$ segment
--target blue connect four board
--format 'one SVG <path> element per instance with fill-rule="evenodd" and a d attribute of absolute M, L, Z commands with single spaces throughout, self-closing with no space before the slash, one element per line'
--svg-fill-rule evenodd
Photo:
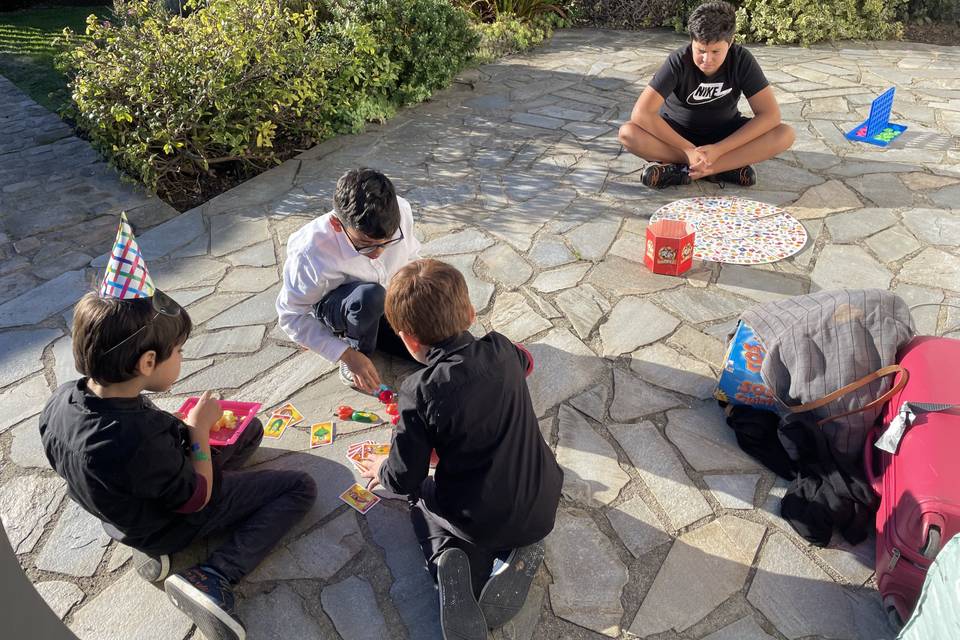
<path fill-rule="evenodd" d="M 907 128 L 907 126 L 889 122 L 896 87 L 891 87 L 872 102 L 868 120 L 862 123 L 847 133 L 846 138 L 853 141 L 865 142 L 871 144 L 884 147 L 901 135 Z"/>

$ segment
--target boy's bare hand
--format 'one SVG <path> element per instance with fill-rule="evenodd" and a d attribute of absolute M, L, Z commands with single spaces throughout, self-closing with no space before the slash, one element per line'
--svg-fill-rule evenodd
<path fill-rule="evenodd" d="M 189 425 L 195 428 L 209 431 L 212 426 L 218 421 L 222 414 L 222 410 L 218 401 L 212 395 L 210 391 L 205 391 L 199 398 L 198 402 L 190 411 L 185 421 Z"/>
<path fill-rule="evenodd" d="M 353 348 L 348 348 L 341 357 L 341 360 L 347 364 L 354 377 L 354 382 L 356 387 L 368 393 L 374 393 L 379 389 L 381 382 L 379 375 L 376 368 L 372 362 L 367 356 Z"/>
<path fill-rule="evenodd" d="M 370 457 L 359 462 L 361 469 L 361 477 L 368 479 L 366 488 L 371 491 L 380 485 L 379 478 L 379 471 L 381 466 L 388 456 L 386 455 L 371 455 Z"/>
<path fill-rule="evenodd" d="M 688 165 L 691 175 L 697 170 L 701 170 L 705 169 L 709 166 L 706 159 L 700 149 L 701 148 L 690 148 L 683 151 L 687 155 L 688 161 Z"/>
<path fill-rule="evenodd" d="M 700 154 L 704 161 L 705 167 L 703 168 L 708 168 L 712 166 L 712 164 L 718 160 L 722 154 L 719 150 L 716 145 L 712 144 L 701 146 L 696 149 Z"/>

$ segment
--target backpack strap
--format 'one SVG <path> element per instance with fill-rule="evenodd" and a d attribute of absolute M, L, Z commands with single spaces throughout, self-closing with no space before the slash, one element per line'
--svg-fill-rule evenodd
<path fill-rule="evenodd" d="M 792 413 L 802 413 L 814 410 L 827 405 L 848 394 L 884 377 L 900 373 L 899 379 L 888 391 L 864 406 L 838 415 L 830 416 L 821 420 L 816 424 L 821 425 L 829 421 L 866 411 L 884 404 L 897 393 L 902 390 L 909 380 L 909 372 L 899 364 L 884 367 L 837 390 L 819 399 L 796 406 L 788 406 L 787 409 Z"/>

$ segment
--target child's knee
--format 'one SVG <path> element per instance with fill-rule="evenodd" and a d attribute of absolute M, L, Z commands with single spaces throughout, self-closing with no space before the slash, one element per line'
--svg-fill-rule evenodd
<path fill-rule="evenodd" d="M 386 292 L 385 288 L 377 283 L 366 283 L 357 287 L 357 296 L 364 311 L 378 316 L 383 314 Z"/>
<path fill-rule="evenodd" d="M 635 140 L 642 131 L 637 125 L 631 122 L 628 122 L 620 126 L 618 133 L 618 140 L 625 145 Z"/>
<path fill-rule="evenodd" d="M 782 123 L 777 127 L 777 138 L 782 151 L 788 149 L 793 145 L 796 138 L 795 130 L 789 125 Z"/>
<path fill-rule="evenodd" d="M 296 493 L 301 496 L 306 507 L 309 508 L 316 500 L 318 493 L 317 485 L 313 478 L 308 474 L 304 472 L 300 472 L 296 486 Z"/>

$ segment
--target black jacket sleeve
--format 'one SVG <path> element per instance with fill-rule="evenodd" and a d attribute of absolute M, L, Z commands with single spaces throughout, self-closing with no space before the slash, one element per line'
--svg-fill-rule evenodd
<path fill-rule="evenodd" d="M 427 425 L 418 408 L 415 395 L 401 390 L 399 403 L 400 419 L 396 427 L 389 456 L 380 469 L 379 476 L 380 483 L 388 490 L 399 495 L 417 495 L 421 484 L 429 472 L 429 463 L 432 446 L 428 437 Z"/>

